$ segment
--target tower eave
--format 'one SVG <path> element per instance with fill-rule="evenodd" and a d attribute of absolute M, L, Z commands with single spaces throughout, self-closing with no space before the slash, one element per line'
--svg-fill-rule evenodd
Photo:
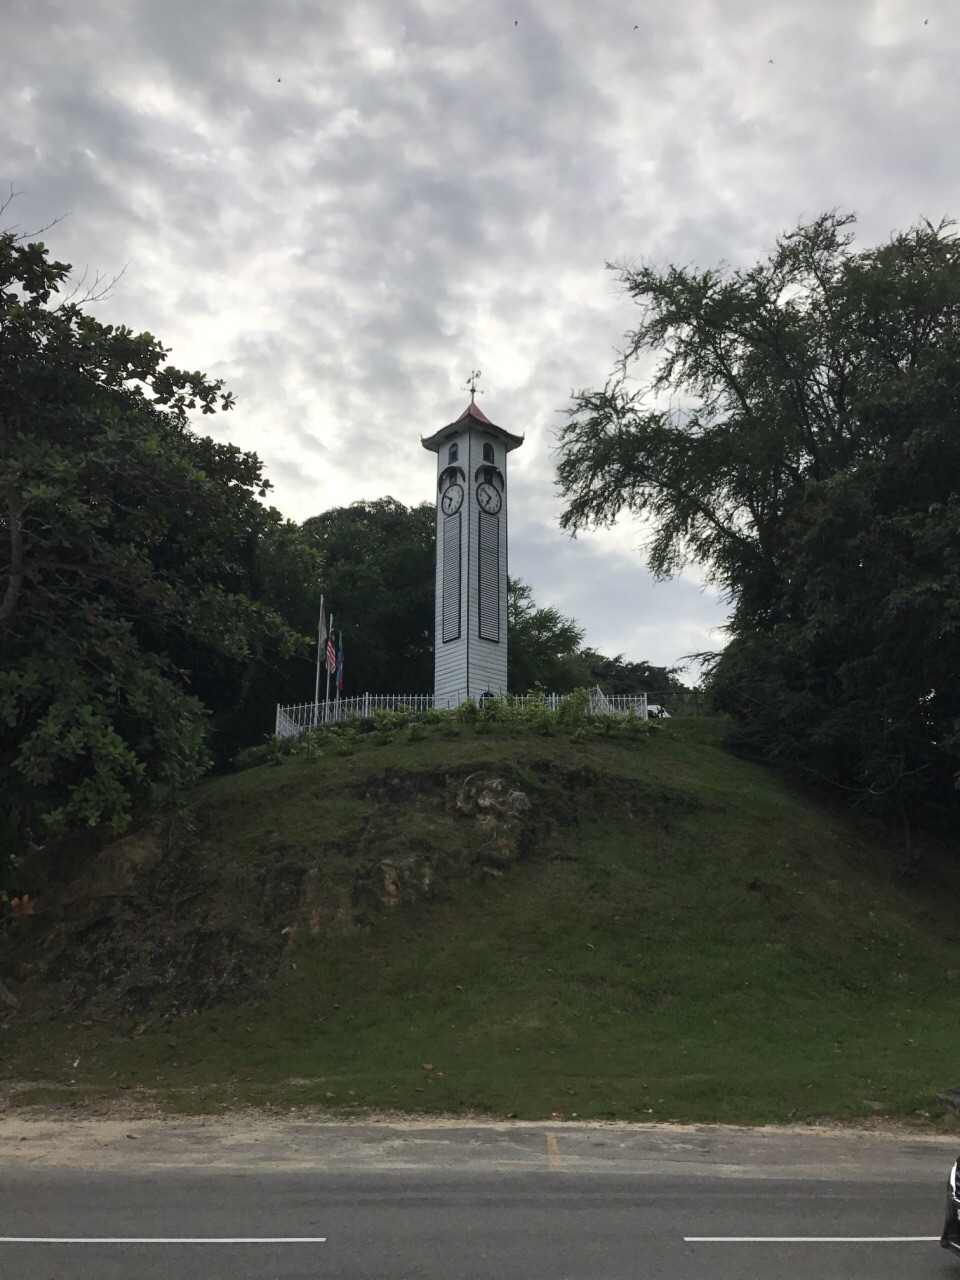
<path fill-rule="evenodd" d="M 472 426 L 501 441 L 507 453 L 523 444 L 525 437 L 516 435 L 493 423 L 479 410 L 475 404 L 471 404 L 455 422 L 446 425 L 429 437 L 421 437 L 422 447 L 437 453 L 447 440 Z"/>

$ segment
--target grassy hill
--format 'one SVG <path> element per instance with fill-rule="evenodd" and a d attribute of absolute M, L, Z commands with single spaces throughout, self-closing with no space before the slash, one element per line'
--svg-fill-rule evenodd
<path fill-rule="evenodd" d="M 139 1095 L 181 1112 L 253 1104 L 444 1111 L 482 1110 L 500 1116 L 756 1122 L 894 1115 L 943 1117 L 936 1092 L 960 1082 L 960 920 L 951 870 L 931 865 L 919 880 L 901 875 L 899 853 L 856 822 L 803 795 L 772 772 L 732 757 L 714 745 L 715 723 L 676 721 L 624 737 L 542 726 L 447 724 L 383 730 L 211 781 L 198 790 L 184 822 L 113 844 L 66 886 L 40 885 L 36 916 L 9 920 L 4 980 L 21 1002 L 0 1019 L 3 1079 L 13 1104 Z"/>

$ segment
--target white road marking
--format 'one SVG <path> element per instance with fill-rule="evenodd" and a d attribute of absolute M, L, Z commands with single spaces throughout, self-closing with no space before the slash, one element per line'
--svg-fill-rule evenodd
<path fill-rule="evenodd" d="M 705 1237 L 684 1237 L 684 1242 L 695 1243 L 875 1243 L 935 1243 L 940 1241 L 940 1236 L 921 1237 L 917 1236 L 791 1236 L 707 1236 Z"/>
<path fill-rule="evenodd" d="M 11 1237 L 0 1237 L 0 1243 L 63 1244 L 211 1244 L 219 1245 L 287 1244 L 326 1243 L 326 1237 L 116 1237 Z"/>

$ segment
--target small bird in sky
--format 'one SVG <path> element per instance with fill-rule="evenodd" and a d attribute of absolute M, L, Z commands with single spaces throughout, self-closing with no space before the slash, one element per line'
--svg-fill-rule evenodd
<path fill-rule="evenodd" d="M 633 29 L 635 30 L 639 30 L 638 25 L 635 25 Z"/>
<path fill-rule="evenodd" d="M 518 26 L 518 22 L 519 21 L 515 20 L 515 27 Z"/>

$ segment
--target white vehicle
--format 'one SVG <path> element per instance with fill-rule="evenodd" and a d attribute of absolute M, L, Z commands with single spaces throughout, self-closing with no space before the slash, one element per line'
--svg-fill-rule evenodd
<path fill-rule="evenodd" d="M 956 1161 L 951 1169 L 948 1180 L 946 1191 L 946 1214 L 944 1226 L 940 1242 L 942 1248 L 949 1250 L 955 1254 L 960 1256 L 960 1184 L 960 1177 L 958 1177 L 958 1167 L 960 1161 Z"/>
<path fill-rule="evenodd" d="M 658 704 L 647 704 L 647 718 L 670 718 L 670 714 L 665 708 Z"/>

